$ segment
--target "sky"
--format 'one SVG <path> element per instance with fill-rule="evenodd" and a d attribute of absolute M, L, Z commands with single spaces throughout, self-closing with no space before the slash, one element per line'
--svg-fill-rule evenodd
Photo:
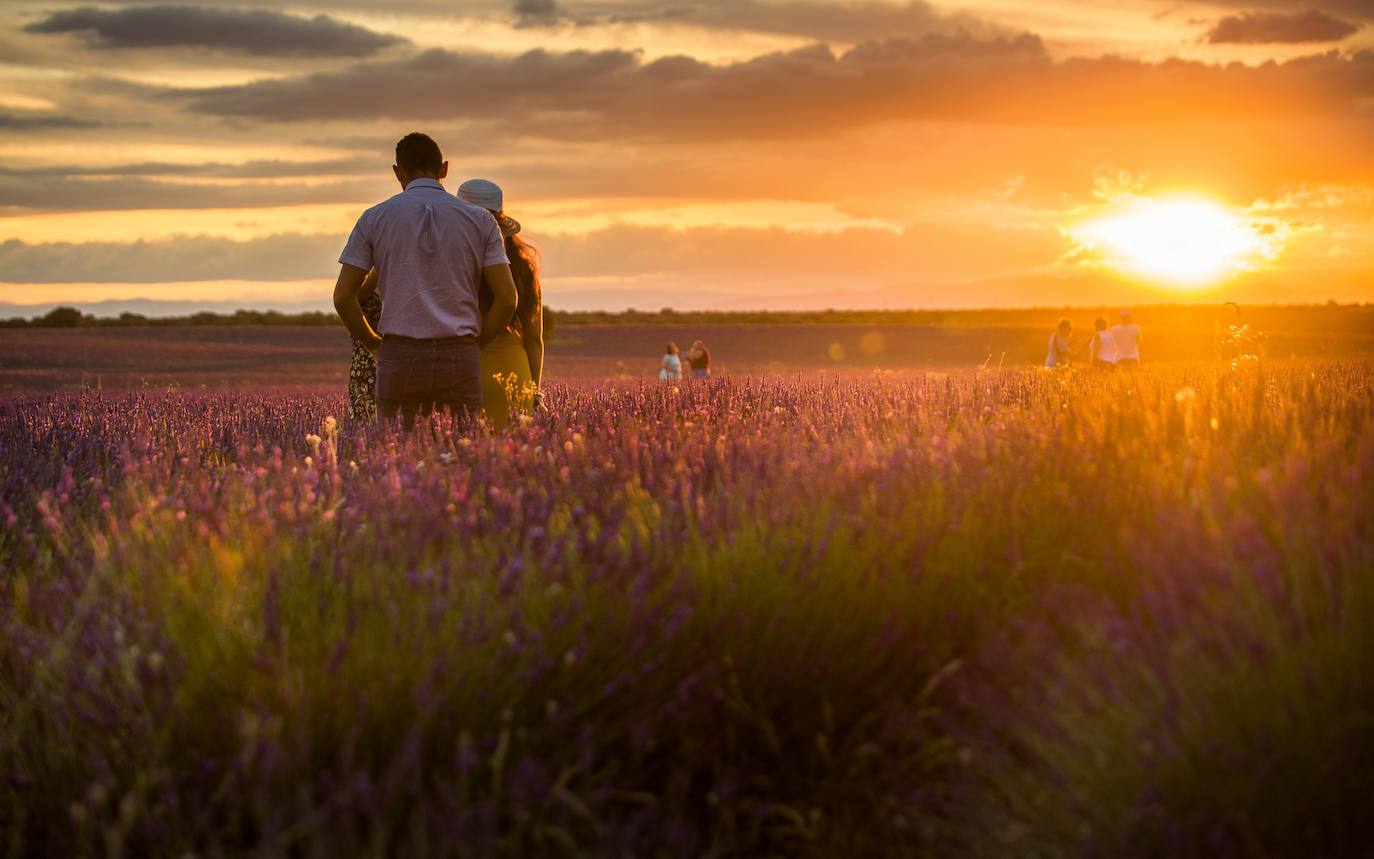
<path fill-rule="evenodd" d="M 339 251 L 360 212 L 399 190 L 390 172 L 396 139 L 415 129 L 431 133 L 451 163 L 449 188 L 466 177 L 490 178 L 505 187 L 507 207 L 543 255 L 546 303 L 560 309 L 753 309 L 1047 306 L 1200 302 L 1374 302 L 1374 0 L 666 0 L 372 0 L 76 3 L 6 0 L 0 7 L 0 316 L 35 314 L 62 302 L 98 312 L 255 308 L 327 309 Z"/>

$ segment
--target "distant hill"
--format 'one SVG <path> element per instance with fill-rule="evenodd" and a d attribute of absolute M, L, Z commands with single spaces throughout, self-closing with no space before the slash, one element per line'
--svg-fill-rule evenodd
<path fill-rule="evenodd" d="M 328 302 L 297 302 L 267 303 L 261 306 L 246 307 L 242 301 L 162 300 L 134 298 L 79 303 L 81 312 L 100 318 L 116 318 L 123 314 L 134 314 L 154 319 L 167 317 L 188 318 L 193 315 L 206 312 L 221 315 L 231 315 L 240 310 L 261 311 L 273 311 L 290 315 L 315 312 L 328 312 Z M 60 306 L 71 306 L 56 304 L 22 305 L 0 300 L 0 319 L 31 318 L 43 316 Z"/>

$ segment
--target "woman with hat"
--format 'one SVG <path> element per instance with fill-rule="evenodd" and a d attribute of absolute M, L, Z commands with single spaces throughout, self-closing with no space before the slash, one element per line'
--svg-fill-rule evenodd
<path fill-rule="evenodd" d="M 504 213 L 502 189 L 493 182 L 483 179 L 471 179 L 461 184 L 457 194 L 460 199 L 491 211 L 500 226 L 518 295 L 517 310 L 506 330 L 488 341 L 481 352 L 481 366 L 484 410 L 494 427 L 503 428 L 509 424 L 512 413 L 546 410 L 540 388 L 544 354 L 541 292 L 538 275 L 538 255 L 534 248 L 519 238 L 521 224 Z M 485 287 L 478 293 L 481 312 L 485 315 L 494 298 Z"/>

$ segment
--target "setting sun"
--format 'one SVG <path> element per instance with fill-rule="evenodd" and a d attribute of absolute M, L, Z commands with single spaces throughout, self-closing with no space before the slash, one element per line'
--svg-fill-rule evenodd
<path fill-rule="evenodd" d="M 1181 197 L 1169 199 L 1140 199 L 1132 202 L 1115 212 L 1086 222 L 1071 231 L 1073 237 L 1084 249 L 1108 266 L 1144 279 L 1188 287 L 1206 286 L 1251 267 L 1260 259 L 1273 254 L 1260 230 L 1232 209 L 1202 197 Z"/>

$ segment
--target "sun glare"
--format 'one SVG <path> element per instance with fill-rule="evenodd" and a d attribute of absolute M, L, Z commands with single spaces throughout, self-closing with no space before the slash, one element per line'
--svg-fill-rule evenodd
<path fill-rule="evenodd" d="M 1197 197 L 1174 198 L 1134 200 L 1114 212 L 1084 223 L 1069 231 L 1081 247 L 1108 266 L 1143 279 L 1189 288 L 1203 287 L 1250 268 L 1270 251 L 1260 230 L 1235 211 L 1209 199 Z"/>

